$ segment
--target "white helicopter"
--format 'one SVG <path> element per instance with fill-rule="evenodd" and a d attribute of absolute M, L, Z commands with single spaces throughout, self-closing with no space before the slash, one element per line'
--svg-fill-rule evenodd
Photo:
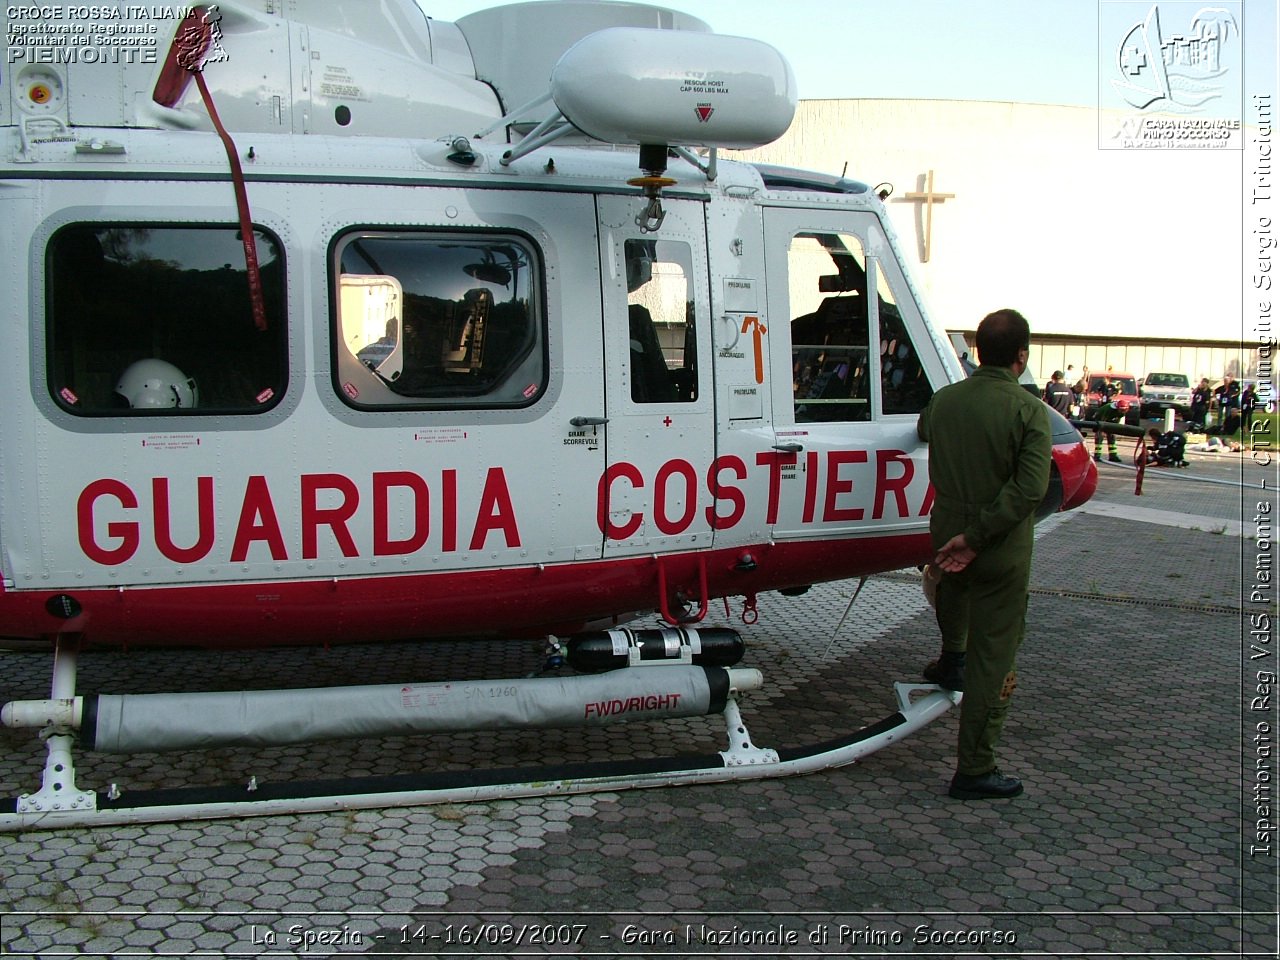
<path fill-rule="evenodd" d="M 498 7 L 448 23 L 424 17 L 410 0 L 370 3 L 237 1 L 187 9 L 101 5 L 94 33 L 117 42 L 39 49 L 39 28 L 7 46 L 0 109 L 0 254 L 8 266 L 0 474 L 0 638 L 54 652 L 51 697 L 5 704 L 4 723 L 41 731 L 49 750 L 41 788 L 0 803 L 0 829 L 219 816 L 785 775 L 849 763 L 945 713 L 956 697 L 926 684 L 898 684 L 898 712 L 839 743 L 785 753 L 753 746 L 735 701 L 762 682 L 735 631 L 698 627 L 712 598 L 741 597 L 749 617 L 759 594 L 926 563 L 931 492 L 915 417 L 935 389 L 964 375 L 947 337 L 924 316 L 878 192 L 851 179 L 725 160 L 718 151 L 762 146 L 788 129 L 797 100 L 788 62 L 766 43 L 716 34 L 695 17 L 637 3 L 569 0 Z M 556 725 L 724 712 L 729 748 L 699 763 L 612 765 L 549 783 L 541 776 L 319 797 L 259 790 L 209 804 L 77 787 L 73 745 L 123 753 L 523 724 Z M 442 637 L 546 637 L 579 675 L 507 681 L 145 696 L 78 695 L 76 650 L 156 645 L 240 648 Z M 1075 429 L 1056 420 L 1053 484 L 1042 511 L 1073 508 L 1091 496 L 1097 475 Z M 621 624 L 656 609 L 670 627 L 636 632 Z"/>

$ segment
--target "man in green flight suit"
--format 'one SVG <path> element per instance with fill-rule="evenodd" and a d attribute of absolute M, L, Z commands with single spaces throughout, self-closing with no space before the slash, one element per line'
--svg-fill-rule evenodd
<path fill-rule="evenodd" d="M 1020 780 L 1000 774 L 994 755 L 1016 681 L 1015 656 L 1024 634 L 1033 541 L 1034 511 L 1046 493 L 1050 476 L 1051 434 L 1045 404 L 1017 383 L 1027 363 L 1030 335 L 1028 323 L 1018 312 L 1004 308 L 986 316 L 977 329 L 976 344 L 981 366 L 967 379 L 940 389 L 921 413 L 917 427 L 920 438 L 930 444 L 929 475 L 936 495 L 930 525 L 936 565 L 942 573 L 936 596 L 937 618 L 943 639 L 943 656 L 926 670 L 926 678 L 964 692 L 959 725 L 956 772 L 948 793 L 958 799 L 1017 796 L 1023 790 Z"/>

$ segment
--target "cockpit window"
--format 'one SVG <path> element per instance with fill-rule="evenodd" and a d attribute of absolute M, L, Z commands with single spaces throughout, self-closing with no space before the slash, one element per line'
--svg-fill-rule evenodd
<path fill-rule="evenodd" d="M 442 408 L 457 407 L 518 407 L 534 402 L 546 385 L 545 339 L 538 298 L 538 261 L 529 243 L 519 238 L 489 234 L 448 236 L 410 232 L 362 231 L 345 235 L 335 244 L 333 286 L 335 379 L 341 397 L 354 406 Z"/>
<path fill-rule="evenodd" d="M 849 234 L 799 234 L 792 239 L 788 256 L 790 300 L 794 317 L 791 327 L 793 382 L 796 422 L 858 421 L 871 419 L 870 390 L 870 347 L 866 285 L 861 241 Z"/>
<path fill-rule="evenodd" d="M 262 290 L 263 315 L 255 318 L 242 241 L 237 227 L 119 223 L 72 224 L 55 232 L 47 248 L 46 270 L 48 325 L 47 378 L 53 401 L 72 414 L 87 416 L 164 416 L 263 412 L 282 398 L 288 376 L 284 265 L 281 244 L 262 228 L 254 231 Z"/>
<path fill-rule="evenodd" d="M 880 415 L 919 413 L 931 395 L 931 389 L 918 352 L 899 310 L 891 279 L 877 266 L 871 270 L 875 280 L 875 314 L 878 318 L 878 331 L 871 328 L 872 302 L 868 294 L 868 262 L 861 239 L 849 233 L 801 232 L 792 237 L 788 253 L 789 300 L 793 318 L 791 326 L 794 407 L 796 423 L 865 421 L 873 418 L 873 394 L 878 394 Z"/>
<path fill-rule="evenodd" d="M 877 270 L 881 398 L 881 411 L 885 414 L 918 414 L 932 397 L 932 389 L 924 370 L 919 354 L 903 320 L 889 279 L 882 270 Z"/>

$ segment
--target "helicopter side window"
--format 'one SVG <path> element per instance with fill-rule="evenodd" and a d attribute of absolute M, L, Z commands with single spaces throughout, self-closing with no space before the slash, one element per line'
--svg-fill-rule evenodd
<path fill-rule="evenodd" d="M 454 407 L 523 406 L 536 401 L 546 384 L 545 340 L 538 303 L 533 250 L 526 241 L 508 236 L 470 234 L 449 236 L 411 232 L 364 231 L 345 235 L 334 245 L 335 293 L 334 371 L 341 396 L 355 406 L 443 408 Z"/>
<path fill-rule="evenodd" d="M 695 309 L 691 284 L 693 261 L 689 244 L 679 241 L 630 239 L 625 242 L 626 273 L 628 284 L 628 305 L 631 399 L 637 403 L 695 402 L 698 397 Z"/>
<path fill-rule="evenodd" d="M 789 289 L 793 318 L 791 327 L 795 422 L 870 421 L 870 342 L 863 249 L 858 238 L 844 234 L 801 233 L 792 238 L 788 254 Z"/>
<path fill-rule="evenodd" d="M 62 227 L 52 236 L 45 255 L 48 322 L 47 379 L 52 399 L 67 412 L 83 416 L 117 416 L 257 413 L 273 407 L 283 395 L 288 378 L 284 264 L 279 240 L 261 229 L 254 229 L 260 270 L 265 324 L 255 320 L 238 227 L 219 225 L 202 226 L 130 223 L 83 223 Z"/>

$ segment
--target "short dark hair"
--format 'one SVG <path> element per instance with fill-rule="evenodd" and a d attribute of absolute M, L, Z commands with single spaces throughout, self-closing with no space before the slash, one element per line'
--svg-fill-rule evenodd
<path fill-rule="evenodd" d="M 1030 334 L 1029 324 L 1021 314 L 1014 310 L 1005 308 L 989 314 L 979 324 L 976 335 L 976 346 L 980 361 L 983 365 L 1010 367 L 1018 360 L 1018 353 L 1023 349 L 1029 348 Z"/>

